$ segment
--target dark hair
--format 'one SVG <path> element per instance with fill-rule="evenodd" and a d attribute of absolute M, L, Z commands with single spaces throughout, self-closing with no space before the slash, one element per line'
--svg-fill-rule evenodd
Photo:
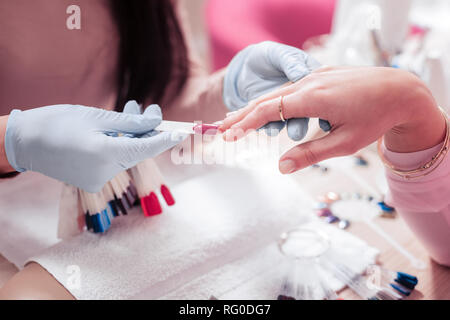
<path fill-rule="evenodd" d="M 182 89 L 188 77 L 188 64 L 187 49 L 181 28 L 177 18 L 175 6 L 172 0 L 110 0 L 113 15 L 117 25 L 120 38 L 118 69 L 118 94 L 116 104 L 116 111 L 122 111 L 125 103 L 129 100 L 135 100 L 142 104 L 151 99 L 150 103 L 160 103 L 164 96 L 167 88 L 172 83 L 178 91 Z"/>

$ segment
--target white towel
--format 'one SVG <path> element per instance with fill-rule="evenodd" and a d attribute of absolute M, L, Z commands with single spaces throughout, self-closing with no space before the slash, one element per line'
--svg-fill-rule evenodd
<path fill-rule="evenodd" d="M 26 260 L 31 256 L 36 254 L 58 242 L 56 231 L 57 229 L 59 202 L 62 184 L 52 179 L 37 173 L 30 172 L 26 172 L 13 179 L 0 179 L 0 253 L 7 259 L 19 268 L 22 268 Z"/>
<path fill-rule="evenodd" d="M 32 259 L 38 262 L 66 287 L 73 278 L 71 266 L 79 266 L 80 288 L 67 287 L 77 299 L 118 299 L 137 298 L 154 299 L 167 297 L 184 286 L 214 272 L 252 255 L 275 242 L 280 233 L 311 219 L 311 199 L 289 178 L 270 171 L 215 168 L 208 167 L 207 173 L 183 182 L 172 189 L 177 203 L 174 207 L 166 208 L 162 215 L 146 219 L 137 207 L 129 215 L 114 220 L 112 228 L 104 235 L 86 233 L 58 244 Z M 204 297 L 204 290 L 199 288 L 182 298 Z M 217 283 L 217 292 L 224 291 L 226 284 Z M 243 293 L 235 296 L 245 298 Z M 214 285 L 217 281 L 213 280 L 209 285 Z M 365 268 L 370 261 L 364 261 Z M 277 260 L 269 262 L 276 264 Z"/>
<path fill-rule="evenodd" d="M 255 249 L 272 242 L 287 226 L 305 221 L 305 203 L 294 182 L 288 178 L 278 175 L 270 177 L 246 170 L 223 168 L 187 181 L 172 189 L 177 203 L 174 207 L 166 208 L 162 215 L 151 218 L 145 218 L 137 207 L 130 215 L 115 219 L 112 228 L 104 235 L 86 233 L 58 244 L 32 259 L 40 263 L 64 285 L 70 279 L 66 269 L 73 264 L 79 266 L 81 271 L 81 289 L 71 291 L 78 299 L 116 299 L 129 298 L 145 291 L 147 298 L 156 298 L 207 272 L 224 264 L 239 258 Z"/>
<path fill-rule="evenodd" d="M 258 270 L 253 271 L 252 266 L 258 267 L 273 264 L 274 244 L 280 233 L 310 219 L 313 202 L 308 194 L 289 178 L 279 175 L 275 165 L 269 165 L 270 169 L 259 167 L 253 171 L 215 166 L 187 165 L 173 166 L 163 157 L 159 163 L 177 201 L 176 207 L 165 208 L 163 215 L 145 219 L 139 209 L 135 209 L 127 216 L 114 219 L 112 229 L 104 236 L 85 233 L 70 240 L 58 243 L 56 235 L 61 184 L 36 173 L 24 173 L 14 180 L 0 181 L 0 252 L 19 267 L 32 255 L 65 286 L 75 269 L 70 266 L 79 265 L 81 273 L 81 286 L 80 290 L 68 289 L 79 299 L 159 298 L 209 298 L 209 293 L 223 298 L 255 298 L 259 297 L 274 298 L 271 290 L 261 291 L 259 285 L 274 289 L 278 282 L 259 282 Z M 369 256 L 362 265 L 373 262 Z M 362 247 L 375 255 L 365 243 Z"/>

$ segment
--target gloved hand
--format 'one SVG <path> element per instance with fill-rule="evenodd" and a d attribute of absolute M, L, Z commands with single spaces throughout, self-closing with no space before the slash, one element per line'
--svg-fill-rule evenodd
<path fill-rule="evenodd" d="M 294 47 L 289 46 L 269 41 L 266 41 L 261 43 L 249 46 L 237 54 L 232 60 L 228 66 L 224 81 L 224 85 L 223 98 L 226 105 L 232 112 L 245 106 L 252 100 L 281 86 L 289 81 L 295 82 L 301 79 L 316 69 L 320 67 L 319 63 L 303 51 Z M 287 120 L 287 128 L 289 137 L 296 141 L 302 140 L 307 133 L 309 118 L 297 118 Z M 263 128 L 270 134 L 276 133 L 284 128 L 285 123 L 281 121 L 267 123 Z M 330 129 L 325 120 L 319 121 L 322 129 Z"/>
<path fill-rule="evenodd" d="M 152 130 L 162 121 L 161 109 L 157 106 L 153 106 L 147 109 L 143 115 L 128 114 L 88 107 L 72 105 L 56 105 L 24 111 L 13 110 L 9 117 L 5 137 L 5 148 L 8 161 L 15 170 L 22 172 L 27 170 L 38 172 L 83 189 L 89 192 L 98 192 L 104 185 L 121 171 L 134 166 L 145 159 L 155 156 L 174 146 L 180 142 L 182 137 L 174 140 L 169 133 L 158 133 Z M 118 136 L 119 133 L 146 136 L 140 137 Z"/>

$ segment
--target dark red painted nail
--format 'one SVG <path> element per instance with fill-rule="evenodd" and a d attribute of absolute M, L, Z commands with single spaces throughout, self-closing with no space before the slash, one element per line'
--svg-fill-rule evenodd
<path fill-rule="evenodd" d="M 218 125 L 208 124 L 199 124 L 195 126 L 194 127 L 193 129 L 196 134 L 200 134 L 215 135 L 219 131 L 219 127 Z"/>

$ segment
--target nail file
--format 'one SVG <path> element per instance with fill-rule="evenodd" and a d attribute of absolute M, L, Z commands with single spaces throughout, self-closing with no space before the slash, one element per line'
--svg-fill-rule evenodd
<path fill-rule="evenodd" d="M 213 124 L 202 124 L 187 122 L 169 121 L 163 120 L 159 126 L 154 129 L 158 131 L 171 132 L 175 132 L 185 134 L 197 134 L 214 135 L 218 133 L 219 129 L 219 125 Z"/>

